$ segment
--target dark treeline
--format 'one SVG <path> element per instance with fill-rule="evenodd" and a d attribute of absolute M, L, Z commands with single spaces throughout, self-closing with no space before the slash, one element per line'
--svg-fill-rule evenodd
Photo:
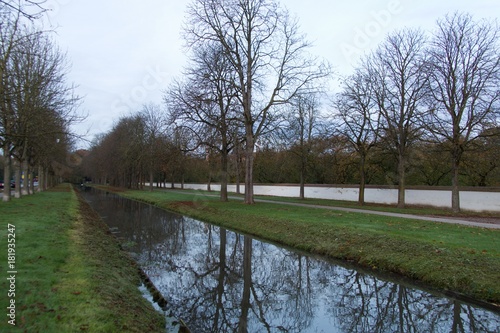
<path fill-rule="evenodd" d="M 276 183 L 301 183 L 301 198 L 305 183 L 360 184 L 359 203 L 364 204 L 365 184 L 392 185 L 399 188 L 398 206 L 405 207 L 405 185 L 452 185 L 452 210 L 460 211 L 459 186 L 499 186 L 499 121 L 500 91 L 499 28 L 496 22 L 476 20 L 467 14 L 455 13 L 438 20 L 434 31 L 426 33 L 418 29 L 405 29 L 389 34 L 376 50 L 362 58 L 352 75 L 342 78 L 339 92 L 333 95 L 325 88 L 332 77 L 329 66 L 307 53 L 310 45 L 298 31 L 297 21 L 275 1 L 241 1 L 224 8 L 216 1 L 194 0 L 188 9 L 185 37 L 189 61 L 183 76 L 164 92 L 164 106 L 146 105 L 142 111 L 119 120 L 112 130 L 95 140 L 85 171 L 94 180 L 119 186 L 140 187 L 145 183 L 221 182 L 221 200 L 227 200 L 227 182 L 245 183 L 245 203 L 253 203 L 253 182 Z"/>

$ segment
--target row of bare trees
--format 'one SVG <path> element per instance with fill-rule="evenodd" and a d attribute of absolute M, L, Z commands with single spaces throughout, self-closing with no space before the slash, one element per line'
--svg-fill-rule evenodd
<path fill-rule="evenodd" d="M 79 98 L 73 95 L 73 87 L 68 85 L 66 81 L 67 66 L 64 54 L 60 51 L 51 38 L 49 32 L 42 31 L 36 27 L 34 14 L 28 14 L 30 8 L 22 4 L 26 2 L 4 1 L 0 3 L 1 22 L 0 27 L 0 142 L 3 155 L 3 177 L 5 184 L 3 192 L 3 201 L 10 200 L 10 183 L 13 169 L 16 187 L 16 197 L 32 192 L 32 182 L 36 172 L 39 178 L 39 190 L 45 189 L 49 184 L 49 175 L 56 176 L 64 171 L 70 144 L 69 125 L 79 119 L 76 110 Z M 27 3 L 41 10 L 38 3 L 31 1 Z"/>
<path fill-rule="evenodd" d="M 342 80 L 341 91 L 334 96 L 328 112 L 320 112 L 326 80 L 331 72 L 329 67 L 307 52 L 310 45 L 299 32 L 297 22 L 275 1 L 253 0 L 226 2 L 211 0 L 194 0 L 188 8 L 188 19 L 184 30 L 189 62 L 182 79 L 175 82 L 165 92 L 164 97 L 167 108 L 159 127 L 147 122 L 153 116 L 139 115 L 141 144 L 130 157 L 130 162 L 141 156 L 140 167 L 128 185 L 141 184 L 146 169 L 151 183 L 160 170 L 152 161 L 165 166 L 161 177 L 174 181 L 174 174 L 181 175 L 189 152 L 194 161 L 206 160 L 206 179 L 211 179 L 211 162 L 217 157 L 218 179 L 221 183 L 221 200 L 226 201 L 230 166 L 234 166 L 237 184 L 241 175 L 245 177 L 245 203 L 253 203 L 254 156 L 263 156 L 268 145 L 292 153 L 298 160 L 302 197 L 310 163 L 315 154 L 336 158 L 339 144 L 328 144 L 340 140 L 345 150 L 358 154 L 360 191 L 359 202 L 364 204 L 364 190 L 374 153 L 381 157 L 381 151 L 392 154 L 391 161 L 395 159 L 400 208 L 405 206 L 406 174 L 410 164 L 416 165 L 415 156 L 429 156 L 440 150 L 439 160 L 449 160 L 453 187 L 452 204 L 455 211 L 460 209 L 458 185 L 464 153 L 476 147 L 491 146 L 489 138 L 499 134 L 500 67 L 499 58 L 498 25 L 494 22 L 476 21 L 468 14 L 455 13 L 440 20 L 431 36 L 418 29 L 404 29 L 389 35 L 374 52 L 365 56 L 352 75 Z M 127 118 L 121 120 L 111 133 L 100 139 L 110 142 L 121 142 L 115 137 Z M 118 145 L 103 155 L 112 157 L 122 148 Z M 162 137 L 163 145 L 158 145 L 156 137 Z M 157 148 L 167 154 L 159 158 Z M 123 178 L 114 184 L 127 184 Z M 422 162 L 422 168 L 431 164 Z M 157 134 L 148 136 L 147 131 Z"/>
<path fill-rule="evenodd" d="M 254 178 L 257 183 L 300 183 L 301 158 L 300 153 L 304 151 L 306 171 L 305 176 L 307 184 L 357 184 L 361 183 L 359 167 L 361 163 L 359 153 L 353 148 L 349 138 L 343 135 L 331 136 L 325 136 L 317 134 L 305 144 L 305 149 L 301 149 L 299 144 L 288 146 L 266 145 L 257 151 L 255 157 Z M 450 146 L 444 142 L 439 144 L 422 142 L 411 147 L 405 174 L 407 187 L 422 186 L 449 187 L 452 181 L 451 164 L 447 155 Z M 500 162 L 499 158 L 500 128 L 495 136 L 490 136 L 479 139 L 464 154 L 460 170 L 460 181 L 461 187 L 500 187 Z M 366 186 L 387 186 L 394 189 L 398 189 L 397 158 L 392 151 L 387 140 L 379 139 L 376 145 L 371 149 L 364 162 Z M 197 172 L 191 169 L 187 170 L 187 182 L 203 182 L 205 178 L 195 177 L 206 168 L 201 166 Z M 236 168 L 234 164 L 235 156 L 231 154 L 231 181 L 236 182 Z"/>
<path fill-rule="evenodd" d="M 498 134 L 500 110 L 500 61 L 499 28 L 496 23 L 485 21 L 474 21 L 470 15 L 456 13 L 438 21 L 437 29 L 429 39 L 421 30 L 406 29 L 389 35 L 376 51 L 365 57 L 355 73 L 344 81 L 342 91 L 335 100 L 339 121 L 338 128 L 348 138 L 360 157 L 361 188 L 359 201 L 363 202 L 365 159 L 378 140 L 384 140 L 398 160 L 398 206 L 405 207 L 405 172 L 412 147 L 422 142 L 439 144 L 448 151 L 447 157 L 452 169 L 452 207 L 455 212 L 460 211 L 459 190 L 459 173 L 464 152 L 474 147 L 475 142 L 487 136 Z"/>
<path fill-rule="evenodd" d="M 454 211 L 459 211 L 459 170 L 464 152 L 474 146 L 474 142 L 485 136 L 497 134 L 500 95 L 499 30 L 497 23 L 485 21 L 476 21 L 468 14 L 455 13 L 438 21 L 436 29 L 429 38 L 422 30 L 405 29 L 389 35 L 377 50 L 365 57 L 353 75 L 343 81 L 342 92 L 336 96 L 333 103 L 335 122 L 330 134 L 344 134 L 360 157 L 360 203 L 364 202 L 366 158 L 377 142 L 383 140 L 397 159 L 398 206 L 405 207 L 405 175 L 412 149 L 417 143 L 428 142 L 447 148 L 452 170 L 452 206 Z M 275 4 L 259 1 L 245 1 L 225 7 L 214 1 L 200 0 L 194 2 L 189 9 L 189 24 L 186 30 L 186 40 L 193 53 L 184 82 L 178 83 L 167 93 L 166 100 L 178 124 L 192 130 L 200 143 L 218 149 L 222 159 L 223 175 L 227 173 L 227 155 L 239 142 L 243 143 L 245 151 L 245 184 L 246 202 L 251 204 L 253 165 L 256 141 L 286 124 L 286 138 L 294 143 L 301 158 L 301 194 L 302 198 L 309 142 L 318 130 L 313 124 L 318 121 L 317 100 L 318 84 L 329 72 L 327 68 L 305 55 L 308 44 L 298 33 L 296 23 Z M 284 105 L 292 106 L 292 116 L 285 117 Z M 224 194 L 227 176 L 222 178 Z"/>
<path fill-rule="evenodd" d="M 176 128 L 168 125 L 168 117 L 159 105 L 149 104 L 143 106 L 142 110 L 134 114 L 120 118 L 109 132 L 98 137 L 94 140 L 89 154 L 84 160 L 82 172 L 96 183 L 109 184 L 113 186 L 131 188 L 142 188 L 147 181 L 152 191 L 154 183 L 164 183 L 166 179 L 183 179 L 183 159 L 193 146 L 192 142 L 181 128 Z"/>
<path fill-rule="evenodd" d="M 253 203 L 253 163 L 256 143 L 267 131 L 280 106 L 289 102 L 293 97 L 310 89 L 310 82 L 327 75 L 330 70 L 306 54 L 309 45 L 299 33 L 297 22 L 275 1 L 254 0 L 225 2 L 210 0 L 194 0 L 188 9 L 188 19 L 185 30 L 186 45 L 191 54 L 190 63 L 182 81 L 177 82 L 164 94 L 168 106 L 170 123 L 175 124 L 176 132 L 189 137 L 191 145 L 186 145 L 184 151 L 199 149 L 218 154 L 221 160 L 221 200 L 227 200 L 227 176 L 228 154 L 236 148 L 244 152 L 245 173 L 245 203 Z"/>
<path fill-rule="evenodd" d="M 281 107 L 297 96 L 309 93 L 316 88 L 314 83 L 330 73 L 329 67 L 308 53 L 310 45 L 299 30 L 298 22 L 276 1 L 256 0 L 234 1 L 194 0 L 188 8 L 188 19 L 184 30 L 186 45 L 191 53 L 190 64 L 182 82 L 177 82 L 166 94 L 166 102 L 179 125 L 191 129 L 201 144 L 220 152 L 222 171 L 222 200 L 227 200 L 227 171 L 228 155 L 233 148 L 241 147 L 244 153 L 245 173 L 245 203 L 253 204 L 253 170 L 256 145 L 261 137 L 267 134 L 280 115 Z"/>

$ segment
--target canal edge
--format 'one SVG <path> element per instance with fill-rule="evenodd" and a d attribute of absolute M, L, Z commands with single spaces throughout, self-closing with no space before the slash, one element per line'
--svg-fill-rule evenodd
<path fill-rule="evenodd" d="M 146 287 L 150 294 L 153 298 L 153 302 L 157 303 L 160 308 L 165 312 L 167 312 L 167 301 L 148 276 L 136 261 L 132 258 L 130 258 L 133 264 L 137 267 L 138 273 L 142 282 Z M 178 332 L 183 333 L 191 333 L 191 332 L 185 323 L 181 318 L 175 318 L 178 322 L 180 326 Z M 120 249 L 126 252 L 122 247 L 120 243 Z"/>
<path fill-rule="evenodd" d="M 93 211 L 95 215 L 99 220 L 107 235 L 110 236 L 111 240 L 117 244 L 118 248 L 126 257 L 129 261 L 131 266 L 133 266 L 136 270 L 141 283 L 145 286 L 151 297 L 153 298 L 152 303 L 156 303 L 164 313 L 163 314 L 166 318 L 167 314 L 167 310 L 166 307 L 168 303 L 164 297 L 141 267 L 139 263 L 135 260 L 130 251 L 125 249 L 121 240 L 122 238 L 118 236 L 120 232 L 118 228 L 109 227 L 107 223 L 103 220 L 102 216 L 95 211 L 78 191 L 75 191 L 79 201 L 84 202 L 87 206 L 87 208 Z M 175 325 L 179 325 L 178 333 L 191 333 L 191 332 L 183 320 L 175 316 L 170 316 L 174 321 Z"/>

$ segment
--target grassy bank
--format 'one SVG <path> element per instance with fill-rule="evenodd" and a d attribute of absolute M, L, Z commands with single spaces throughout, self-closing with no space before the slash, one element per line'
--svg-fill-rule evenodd
<path fill-rule="evenodd" d="M 500 269 L 500 231 L 454 225 L 356 213 L 351 213 L 303 207 L 288 206 L 271 203 L 260 203 L 250 206 L 237 201 L 222 203 L 215 197 L 206 196 L 203 192 L 195 193 L 191 191 L 180 193 L 176 191 L 128 191 L 118 190 L 123 196 L 152 203 L 160 207 L 194 217 L 209 222 L 299 249 L 340 259 L 352 261 L 374 270 L 397 273 L 438 289 L 451 291 L 477 299 L 500 304 L 500 286 L 498 282 Z"/>
<path fill-rule="evenodd" d="M 4 312 L 0 324 L 0 332 L 78 332 L 82 331 L 95 332 L 164 332 L 164 320 L 142 296 L 137 288 L 139 281 L 137 270 L 125 254 L 121 252 L 115 240 L 107 233 L 107 229 L 103 223 L 89 208 L 86 204 L 80 201 L 69 185 L 61 185 L 53 190 L 5 203 L 0 203 L 1 231 L 0 229 L 1 269 L 3 276 L 0 280 L 0 287 L 4 295 L 11 288 L 6 278 L 7 270 L 8 226 L 15 235 L 15 294 L 8 298 L 2 297 L 0 305 L 5 313 L 11 299 L 15 301 L 16 327 L 7 323 L 9 319 Z"/>

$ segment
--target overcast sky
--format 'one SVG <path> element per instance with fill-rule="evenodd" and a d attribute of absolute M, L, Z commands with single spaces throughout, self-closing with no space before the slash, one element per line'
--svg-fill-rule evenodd
<path fill-rule="evenodd" d="M 136 1 L 114 0 L 48 0 L 46 6 L 51 10 L 47 15 L 46 26 L 56 29 L 55 38 L 71 64 L 69 80 L 78 86 L 77 94 L 85 98 L 80 111 L 88 114 L 87 120 L 73 128 L 80 134 L 90 130 L 86 138 L 90 140 L 97 134 L 109 131 L 120 116 L 127 115 L 140 110 L 143 104 L 151 102 L 162 103 L 162 90 L 166 89 L 173 78 L 179 77 L 186 60 L 180 35 L 187 5 L 192 0 L 146 0 Z M 484 18 L 497 19 L 500 14 L 500 0 L 421 0 L 417 1 L 403 0 L 352 0 L 348 1 L 320 0 L 284 0 L 280 2 L 292 13 L 298 17 L 301 30 L 314 45 L 311 52 L 327 60 L 339 74 L 348 75 L 362 55 L 374 49 L 387 34 L 403 27 L 419 27 L 430 32 L 434 29 L 436 20 L 456 11 L 470 13 L 477 19 Z"/>

